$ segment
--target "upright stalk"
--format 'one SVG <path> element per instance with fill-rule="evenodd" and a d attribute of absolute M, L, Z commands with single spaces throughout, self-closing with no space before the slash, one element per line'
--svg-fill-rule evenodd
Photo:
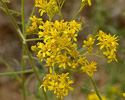
<path fill-rule="evenodd" d="M 22 82 L 22 86 L 23 96 L 23 100 L 26 100 L 26 93 L 25 80 L 24 73 L 22 73 L 21 76 Z M 22 52 L 22 62 L 21 63 L 22 71 L 25 71 L 25 63 L 26 65 L 25 60 L 23 56 L 25 55 L 25 53 L 24 46 L 23 45 Z"/>
<path fill-rule="evenodd" d="M 38 74 L 35 68 L 35 66 L 32 60 L 32 58 L 29 52 L 28 48 L 26 44 L 23 44 L 26 52 L 29 58 L 29 60 L 31 64 L 35 75 L 40 84 L 42 84 L 42 83 Z M 44 91 L 44 87 L 43 89 L 42 87 L 45 98 L 45 100 L 49 100 L 48 99 L 46 92 Z"/>
<path fill-rule="evenodd" d="M 25 40 L 24 36 L 23 36 L 21 31 L 20 31 L 19 27 L 16 22 L 12 15 L 11 15 L 7 6 L 6 3 L 1 0 L 0 1 L 3 5 L 5 9 L 5 11 L 10 18 L 14 25 L 17 31 L 22 43 L 25 44 Z"/>
<path fill-rule="evenodd" d="M 22 19 L 22 33 L 24 37 L 25 38 L 26 38 L 25 29 L 25 23 L 24 10 L 24 0 L 22 0 L 22 5 L 21 9 L 22 17 L 21 15 Z M 23 100 L 26 100 L 26 93 L 25 80 L 24 73 L 21 74 L 22 78 L 22 86 L 23 96 Z M 22 47 L 22 64 L 21 62 L 22 71 L 25 71 L 25 63 L 26 65 L 25 60 L 23 56 L 25 55 L 25 50 L 23 44 Z"/>
<path fill-rule="evenodd" d="M 89 77 L 94 87 L 96 93 L 99 99 L 102 100 L 102 99 L 96 87 L 96 85 L 93 79 L 91 78 L 93 77 Z"/>
<path fill-rule="evenodd" d="M 25 26 L 25 21 L 24 8 L 24 0 L 22 0 L 22 9 L 21 7 L 22 15 L 22 32 L 24 37 L 26 38 L 26 34 L 25 29 L 26 31 Z"/>
<path fill-rule="evenodd" d="M 21 41 L 23 44 L 25 51 L 27 54 L 29 58 L 29 60 L 33 69 L 35 75 L 40 84 L 42 83 L 38 74 L 35 68 L 35 66 L 32 60 L 32 58 L 29 52 L 26 42 L 26 40 L 19 28 L 15 20 L 12 15 L 11 15 L 7 6 L 6 3 L 1 0 L 0 1 L 3 5 L 5 9 L 5 11 L 10 18 L 14 25 L 21 40 Z M 44 97 L 45 95 L 45 100 L 48 100 L 47 95 L 44 91 L 44 90 L 43 88 Z M 25 9 L 23 8 L 22 8 L 23 10 Z M 23 16 L 25 15 L 23 14 L 22 14 Z M 25 20 L 23 19 L 22 17 L 23 21 Z M 23 23 L 25 25 L 24 21 Z M 23 0 L 22 2 L 24 2 Z M 23 6 L 24 6 L 24 5 L 23 4 Z M 25 31 L 24 30 L 24 32 L 25 32 Z"/>

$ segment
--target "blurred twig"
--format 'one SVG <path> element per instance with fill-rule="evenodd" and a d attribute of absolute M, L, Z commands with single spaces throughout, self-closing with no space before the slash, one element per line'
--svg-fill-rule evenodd
<path fill-rule="evenodd" d="M 9 10 L 10 14 L 14 14 L 18 16 L 21 16 L 21 13 L 13 10 Z M 4 9 L 1 5 L 0 8 L 0 9 L 4 11 L 5 12 L 6 12 L 5 7 Z"/>
<path fill-rule="evenodd" d="M 77 12 L 73 17 L 71 20 L 71 21 L 75 19 L 78 14 L 80 13 L 83 8 L 87 3 L 82 3 L 80 8 Z"/>
<path fill-rule="evenodd" d="M 33 72 L 32 68 L 31 70 L 20 71 L 16 72 L 10 72 L 4 73 L 0 73 L 0 76 L 10 75 L 14 75 L 18 74 L 27 73 Z"/>
<path fill-rule="evenodd" d="M 9 66 L 11 65 L 8 65 L 6 61 L 0 56 L 0 59 L 5 65 L 10 72 L 13 73 L 15 71 Z M 15 75 L 16 78 L 20 83 L 21 81 L 20 77 L 16 74 Z"/>

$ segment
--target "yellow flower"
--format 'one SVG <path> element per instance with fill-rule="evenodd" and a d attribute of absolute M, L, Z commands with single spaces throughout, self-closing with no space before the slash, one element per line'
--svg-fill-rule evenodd
<path fill-rule="evenodd" d="M 56 58 L 55 58 L 57 63 L 59 63 L 59 67 L 58 65 L 59 68 L 62 67 L 65 69 L 66 67 L 66 65 L 68 61 L 68 59 L 66 55 L 57 55 Z"/>
<path fill-rule="evenodd" d="M 91 94 L 89 94 L 87 100 L 100 100 L 97 95 L 98 94 L 93 93 Z M 102 100 L 110 100 L 108 99 L 103 96 L 101 96 Z"/>
<path fill-rule="evenodd" d="M 97 63 L 93 61 L 90 63 L 86 60 L 85 65 L 81 67 L 81 71 L 84 72 L 86 72 L 91 78 L 93 76 L 93 72 L 96 71 L 97 71 L 97 65 L 96 67 Z"/>
<path fill-rule="evenodd" d="M 80 29 L 81 31 L 81 23 L 78 23 L 74 20 L 69 23 L 69 28 L 74 30 L 78 32 Z"/>
<path fill-rule="evenodd" d="M 97 36 L 97 40 L 100 42 L 96 45 L 99 45 L 100 47 L 100 51 L 101 49 L 105 49 L 107 50 L 103 52 L 104 55 L 109 59 L 111 59 L 107 62 L 109 63 L 113 60 L 115 60 L 117 62 L 116 56 L 115 52 L 116 52 L 117 45 L 120 45 L 117 43 L 118 39 L 117 40 L 118 36 L 113 35 L 115 36 L 111 36 L 111 34 L 108 34 L 108 35 L 102 31 L 100 30 L 98 34 L 95 36 Z"/>
<path fill-rule="evenodd" d="M 123 93 L 124 98 L 125 97 L 125 93 Z"/>
<path fill-rule="evenodd" d="M 43 57 L 49 56 L 50 54 L 50 50 L 51 50 L 49 45 L 48 45 L 41 43 L 37 43 L 38 47 L 43 55 Z"/>
<path fill-rule="evenodd" d="M 48 86 L 49 82 L 48 84 L 48 80 L 45 80 L 41 86 L 40 85 L 39 89 L 42 87 L 44 87 L 44 91 L 46 92 L 46 86 Z"/>
<path fill-rule="evenodd" d="M 82 0 L 82 2 L 86 2 L 87 1 L 90 7 L 91 5 L 91 0 Z"/>
<path fill-rule="evenodd" d="M 35 52 L 36 51 L 39 49 L 35 46 L 37 45 L 34 46 L 31 46 L 31 50 Z"/>
<path fill-rule="evenodd" d="M 72 80 L 69 80 L 68 74 L 70 73 L 64 73 L 66 74 L 63 73 L 59 75 L 57 75 L 54 71 L 54 74 L 46 74 L 46 75 L 43 79 L 44 81 L 42 85 L 41 84 L 40 88 L 43 87 L 44 87 L 44 89 L 45 93 L 47 88 L 49 91 L 53 91 L 55 95 L 56 93 L 57 97 L 58 98 L 64 99 L 63 98 L 63 96 L 67 96 L 68 94 L 69 88 L 72 92 L 73 88 L 69 86 L 71 85 L 70 84 L 74 83 L 73 82 Z"/>
<path fill-rule="evenodd" d="M 49 72 L 52 73 L 52 66 L 56 65 L 57 63 L 59 68 L 63 67 L 65 69 L 67 66 L 71 68 L 75 68 L 79 65 L 77 64 L 83 63 L 79 61 L 80 59 L 77 61 L 79 62 L 75 62 L 75 58 L 76 60 L 80 52 L 77 52 L 76 47 L 77 49 L 77 44 L 75 43 L 73 43 L 77 41 L 76 37 L 77 37 L 76 31 L 77 32 L 79 32 L 81 29 L 81 24 L 76 22 L 75 20 L 74 20 L 70 22 L 64 22 L 64 20 L 61 20 L 60 22 L 56 20 L 55 22 L 48 21 L 38 24 L 38 30 L 37 28 L 39 38 L 43 38 L 42 39 L 44 43 L 38 42 L 36 47 L 35 47 L 32 47 L 33 51 L 36 48 L 37 48 L 37 53 L 38 51 L 37 57 L 39 57 L 42 62 L 44 58 L 46 61 L 46 66 L 49 66 Z M 34 18 L 30 18 L 34 21 L 38 20 L 37 19 L 36 17 L 32 17 Z M 71 60 L 70 62 L 70 58 L 73 58 L 72 62 Z"/>
<path fill-rule="evenodd" d="M 116 87 L 115 86 L 111 86 L 108 91 L 109 91 L 110 94 L 108 95 L 112 94 L 120 96 L 121 95 L 121 91 Z"/>
<path fill-rule="evenodd" d="M 31 17 L 30 16 L 30 20 L 32 20 L 32 24 L 27 30 L 28 33 L 33 34 L 37 34 L 38 30 L 38 25 L 43 23 L 42 18 L 38 18 L 35 16 Z"/>
<path fill-rule="evenodd" d="M 42 16 L 44 12 L 48 14 L 47 15 L 51 18 L 57 13 L 58 9 L 57 3 L 56 0 L 35 0 L 36 5 L 35 6 L 40 8 L 39 11 L 40 12 L 42 13 L 40 15 Z"/>
<path fill-rule="evenodd" d="M 82 57 L 80 56 L 77 61 L 77 63 L 78 63 L 82 65 L 85 63 L 85 58 L 87 57 Z"/>
<path fill-rule="evenodd" d="M 90 34 L 88 41 L 84 40 L 83 43 L 84 43 L 83 47 L 87 47 L 89 52 L 91 52 L 93 49 L 92 45 L 94 44 L 95 38 L 94 40 Z"/>
<path fill-rule="evenodd" d="M 44 41 L 38 42 L 37 45 L 31 47 L 32 51 L 38 52 L 37 53 L 37 57 L 39 57 L 42 61 L 44 60 L 46 64 L 44 65 L 49 67 L 49 74 L 45 74 L 47 75 L 43 78 L 43 82 L 39 88 L 44 87 L 43 88 L 46 93 L 47 90 L 52 91 L 57 95 L 57 98 L 59 98 L 63 99 L 63 97 L 68 95 L 68 91 L 71 90 L 72 92 L 73 88 L 69 86 L 73 83 L 73 81 L 69 79 L 69 73 L 63 73 L 59 75 L 55 73 L 54 68 L 54 66 L 58 66 L 59 68 L 63 67 L 65 69 L 67 68 L 72 70 L 76 68 L 77 70 L 80 66 L 81 68 L 79 69 L 83 72 L 85 72 L 91 77 L 93 76 L 93 72 L 98 70 L 97 69 L 97 63 L 93 61 L 92 62 L 88 62 L 85 57 L 83 57 L 77 49 L 78 49 L 77 42 L 77 34 L 81 29 L 82 31 L 82 24 L 77 22 L 74 20 L 69 22 L 62 20 L 60 21 L 56 20 L 55 22 L 51 22 L 52 17 L 56 14 L 58 14 L 58 9 L 57 0 L 35 0 L 36 5 L 35 6 L 40 8 L 39 11 L 42 17 L 43 13 L 47 13 L 48 16 L 50 21 L 42 22 L 42 18 L 38 18 L 35 16 L 31 17 L 32 22 L 31 26 L 26 31 L 33 34 L 37 34 L 40 39 Z M 115 53 L 118 39 L 116 38 L 114 34 L 113 38 L 110 34 L 108 35 L 101 31 L 100 30 L 97 36 L 97 40 L 100 42 L 96 45 L 100 45 L 100 50 L 104 48 L 107 50 L 102 53 L 110 60 L 110 61 L 115 60 L 117 61 Z M 84 40 L 83 43 L 84 43 L 83 47 L 87 47 L 89 52 L 92 52 L 95 39 L 91 37 L 93 36 L 89 36 L 88 41 Z M 91 0 L 82 0 L 83 4 L 87 2 L 90 7 L 91 3 Z M 92 96 L 96 99 L 87 99 L 90 100 L 99 100 L 96 97 Z M 108 100 L 103 97 L 102 96 L 103 100 Z"/>
<path fill-rule="evenodd" d="M 116 55 L 114 51 L 106 51 L 102 53 L 108 58 L 109 59 L 111 59 L 107 62 L 109 63 L 113 61 L 111 60 L 115 60 L 117 62 L 119 61 L 116 59 Z"/>

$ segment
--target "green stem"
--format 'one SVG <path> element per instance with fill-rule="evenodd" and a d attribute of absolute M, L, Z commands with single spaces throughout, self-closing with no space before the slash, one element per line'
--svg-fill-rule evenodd
<path fill-rule="evenodd" d="M 76 16 L 80 13 L 83 8 L 87 3 L 82 3 L 80 8 L 71 20 L 74 20 Z"/>
<path fill-rule="evenodd" d="M 24 8 L 24 0 L 22 0 L 22 6 L 21 10 L 22 14 L 22 32 L 24 37 L 26 37 L 25 30 L 25 21 Z"/>
<path fill-rule="evenodd" d="M 63 3 L 64 5 L 65 0 L 63 0 L 61 5 L 60 7 L 62 10 Z"/>
<path fill-rule="evenodd" d="M 96 87 L 96 85 L 93 79 L 91 78 L 93 77 L 89 77 L 94 87 L 96 93 L 99 99 L 102 100 L 102 99 Z"/>
<path fill-rule="evenodd" d="M 35 38 L 33 39 L 26 39 L 26 41 L 34 41 L 39 40 L 43 40 L 43 38 Z"/>
<path fill-rule="evenodd" d="M 102 58 L 107 58 L 104 56 L 99 55 L 95 54 L 97 55 L 89 54 L 89 56 L 96 56 Z"/>
<path fill-rule="evenodd" d="M 15 27 L 22 42 L 23 43 L 25 44 L 25 39 L 20 30 L 19 27 L 16 22 L 12 15 L 11 15 L 7 6 L 6 3 L 1 0 L 0 1 L 3 5 L 5 9 L 8 16 L 9 16 Z"/>
<path fill-rule="evenodd" d="M 16 14 L 18 16 L 22 15 L 21 14 L 21 13 L 13 10 L 9 10 L 10 13 L 12 14 Z M 4 8 L 0 6 L 0 9 L 4 11 L 5 12 L 6 12 L 5 8 Z"/>
<path fill-rule="evenodd" d="M 23 43 L 24 49 L 25 47 L 25 52 L 26 52 L 29 58 L 31 64 L 34 71 L 34 73 L 36 76 L 36 77 L 40 84 L 42 83 L 39 76 L 38 75 L 37 70 L 36 72 L 35 66 L 32 60 L 32 58 L 29 52 L 28 48 L 26 44 L 25 38 L 21 32 L 15 20 L 12 15 L 11 15 L 7 6 L 6 3 L 1 0 L 0 1 L 3 5 L 5 9 L 8 16 L 9 16 L 13 23 L 17 31 L 22 43 Z M 42 90 L 43 88 L 43 92 L 45 96 L 45 100 L 48 100 L 47 95 L 44 91 L 43 87 Z"/>
<path fill-rule="evenodd" d="M 6 61 L 0 56 L 0 59 L 5 65 L 10 72 L 14 72 L 14 70 L 10 67 L 12 66 L 8 65 Z M 21 82 L 21 80 L 19 76 L 15 74 L 15 78 L 20 82 Z"/>
<path fill-rule="evenodd" d="M 54 66 L 52 66 L 52 73 L 54 76 Z"/>
<path fill-rule="evenodd" d="M 39 60 L 39 58 L 31 56 L 33 58 L 31 59 L 38 60 Z M 22 56 L 26 59 L 28 59 L 28 56 L 26 55 Z"/>
<path fill-rule="evenodd" d="M 22 19 L 22 31 L 23 37 L 26 37 L 25 30 L 25 19 L 24 15 L 25 17 L 24 12 L 24 4 L 25 6 L 24 0 L 22 0 L 22 6 L 21 10 L 22 16 L 21 15 Z M 21 74 L 22 78 L 22 86 L 23 96 L 23 100 L 26 100 L 26 91 L 25 84 L 24 79 L 25 81 L 24 73 Z M 21 46 L 23 46 L 22 51 L 22 64 L 21 62 L 22 71 L 25 71 L 25 63 L 26 65 L 25 60 L 23 57 L 25 54 L 25 52 L 24 45 Z"/>
<path fill-rule="evenodd" d="M 96 55 L 104 49 L 99 49 L 96 51 L 96 53 L 90 55 Z"/>
<path fill-rule="evenodd" d="M 61 18 L 62 21 L 63 19 L 61 11 L 61 8 L 62 4 L 60 7 L 60 1 L 58 0 L 58 3 L 59 7 L 58 5 L 59 9 L 59 15 Z"/>
<path fill-rule="evenodd" d="M 32 60 L 32 58 L 29 52 L 28 48 L 26 44 L 24 44 L 24 47 L 27 54 L 29 58 L 29 60 L 31 64 L 35 74 L 40 84 L 42 83 L 38 74 L 35 68 L 35 66 Z"/>
<path fill-rule="evenodd" d="M 102 48 L 101 50 L 97 50 L 97 52 L 93 54 L 88 54 L 91 56 L 95 56 L 103 58 L 107 58 L 106 57 L 102 55 L 98 55 L 98 53 L 102 51 Z"/>
<path fill-rule="evenodd" d="M 61 8 L 59 11 L 59 14 L 61 18 L 62 21 L 63 19 L 61 11 Z"/>
<path fill-rule="evenodd" d="M 31 64 L 34 71 L 34 73 L 36 76 L 36 77 L 40 84 L 42 84 L 42 83 L 38 74 L 35 68 L 35 66 L 32 60 L 32 58 L 29 52 L 28 48 L 26 44 L 23 44 L 26 52 L 29 58 L 29 60 Z M 46 92 L 44 91 L 44 87 L 43 89 L 42 87 L 45 98 L 45 100 L 49 100 L 48 99 Z"/>
<path fill-rule="evenodd" d="M 3 5 L 6 11 L 6 12 L 11 19 L 13 23 L 16 28 L 17 30 L 18 28 L 18 24 L 17 26 L 16 22 L 10 13 L 8 8 L 6 4 L 6 3 L 1 0 L 0 1 Z"/>
<path fill-rule="evenodd" d="M 23 100 L 26 100 L 26 91 L 25 84 L 24 79 L 25 81 L 24 73 L 21 74 L 22 80 L 22 86 L 23 96 Z M 25 55 L 25 52 L 24 47 L 23 45 L 22 58 L 22 64 L 21 62 L 22 71 L 25 71 L 25 63 L 26 65 L 25 61 L 26 61 L 23 56 Z"/>
<path fill-rule="evenodd" d="M 0 76 L 3 76 L 14 75 L 25 73 L 29 73 L 33 72 L 32 68 L 31 70 L 20 71 L 16 72 L 12 72 L 4 73 L 0 73 Z"/>

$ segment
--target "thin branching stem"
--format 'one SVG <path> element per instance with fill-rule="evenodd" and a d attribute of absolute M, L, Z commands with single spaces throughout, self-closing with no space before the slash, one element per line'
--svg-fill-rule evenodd
<path fill-rule="evenodd" d="M 0 76 L 3 76 L 14 75 L 25 73 L 30 73 L 34 71 L 32 69 L 30 70 L 21 71 L 13 72 L 1 73 L 0 72 Z"/>
<path fill-rule="evenodd" d="M 65 0 L 63 0 L 60 7 L 62 10 L 63 3 L 64 5 Z"/>
<path fill-rule="evenodd" d="M 9 10 L 10 13 L 12 14 L 16 14 L 17 16 L 21 16 L 21 13 L 13 10 Z M 5 7 L 4 9 L 1 5 L 0 8 L 0 9 L 4 11 L 5 12 L 6 12 Z"/>
<path fill-rule="evenodd" d="M 102 100 L 102 99 L 98 91 L 95 83 L 92 77 L 89 77 L 94 87 L 96 93 L 99 99 Z"/>
<path fill-rule="evenodd" d="M 8 63 L 0 56 L 0 60 L 4 63 L 8 70 L 13 73 L 14 71 Z M 16 74 L 15 73 L 15 78 L 20 82 L 21 82 L 21 78 Z"/>

